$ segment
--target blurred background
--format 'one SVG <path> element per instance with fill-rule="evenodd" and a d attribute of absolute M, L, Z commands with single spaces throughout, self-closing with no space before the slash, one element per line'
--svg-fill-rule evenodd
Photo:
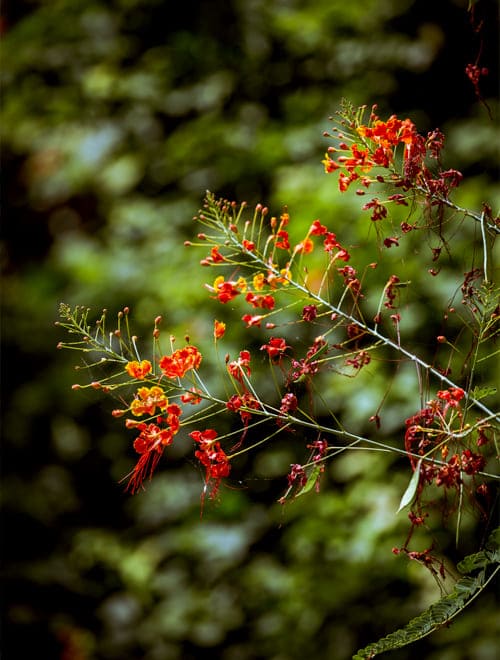
<path fill-rule="evenodd" d="M 324 176 L 321 161 L 328 144 L 323 135 L 343 97 L 357 104 L 378 104 L 380 115 L 410 116 L 422 133 L 440 127 L 447 137 L 446 164 L 466 175 L 456 202 L 480 210 L 483 200 L 498 208 L 498 124 L 478 100 L 463 69 L 481 53 L 481 65 L 490 68 L 480 87 L 494 117 L 498 118 L 498 4 L 493 0 L 474 2 L 479 33 L 471 26 L 467 0 L 358 0 L 225 0 L 172 2 L 168 0 L 13 0 L 2 5 L 2 414 L 2 655 L 5 660 L 32 657 L 67 660 L 191 660 L 209 655 L 225 660 L 342 659 L 408 621 L 441 594 L 429 573 L 391 554 L 391 548 L 402 543 L 406 530 L 405 515 L 393 515 L 408 479 L 408 466 L 389 455 L 356 452 L 332 463 L 321 491 L 283 507 L 275 502 L 285 489 L 288 464 L 300 459 L 285 444 L 250 465 L 200 514 L 201 475 L 185 446 L 171 452 L 145 491 L 131 498 L 118 482 L 135 463 L 131 434 L 109 414 L 116 405 L 92 391 L 72 392 L 71 384 L 86 377 L 73 371 L 78 355 L 55 350 L 64 333 L 54 326 L 60 301 L 115 313 L 128 304 L 137 334 L 149 337 L 154 317 L 161 313 L 166 331 L 208 348 L 215 310 L 202 285 L 206 274 L 196 266 L 203 255 L 182 247 L 198 230 L 193 220 L 207 189 L 232 199 L 266 203 L 277 215 L 284 204 L 305 228 L 317 217 L 343 238 L 361 215 L 358 200 L 339 199 L 334 178 Z M 498 657 L 498 601 L 492 588 L 452 625 L 418 644 L 391 654 L 395 660 L 407 658 L 493 660 Z M 402 388 L 381 438 L 401 438 L 404 417 L 415 413 L 415 394 Z M 368 418 L 375 400 L 365 401 L 362 389 L 337 401 L 336 414 L 344 420 Z M 433 284 L 414 273 L 423 300 L 422 317 L 408 333 L 422 334 L 422 318 L 432 323 L 439 301 L 428 294 Z M 465 525 L 464 548 L 475 551 L 481 534 L 472 519 Z M 235 347 L 246 342 L 244 328 L 231 331 Z M 465 234 L 462 258 L 466 266 L 470 239 Z"/>

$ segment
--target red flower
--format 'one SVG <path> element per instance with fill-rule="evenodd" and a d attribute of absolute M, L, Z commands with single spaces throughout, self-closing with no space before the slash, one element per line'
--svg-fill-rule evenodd
<path fill-rule="evenodd" d="M 199 404 L 203 399 L 199 396 L 200 392 L 195 388 L 191 388 L 191 390 L 182 394 L 180 398 L 183 403 L 188 403 L 194 405 Z"/>
<path fill-rule="evenodd" d="M 219 252 L 219 246 L 213 246 L 211 250 L 210 260 L 214 263 L 217 263 L 225 261 L 225 258 Z"/>
<path fill-rule="evenodd" d="M 331 251 L 335 248 L 341 248 L 341 247 L 340 243 L 336 240 L 336 236 L 337 235 L 332 232 L 327 232 L 325 236 L 324 243 L 324 249 L 327 253 Z"/>
<path fill-rule="evenodd" d="M 332 160 L 328 154 L 327 155 L 326 153 L 325 158 L 322 162 L 325 168 L 325 172 L 327 173 L 331 173 L 340 168 L 340 166 L 336 161 Z"/>
<path fill-rule="evenodd" d="M 246 327 L 251 327 L 253 326 L 260 327 L 263 316 L 261 315 L 253 315 L 247 314 L 242 317 L 242 320 L 246 323 Z"/>
<path fill-rule="evenodd" d="M 302 317 L 304 321 L 311 322 L 316 318 L 317 314 L 317 309 L 316 305 L 312 304 L 311 305 L 307 305 L 303 308 L 302 313 Z"/>
<path fill-rule="evenodd" d="M 437 395 L 438 398 L 447 402 L 447 407 L 452 407 L 456 408 L 461 400 L 465 396 L 465 392 L 462 388 L 451 387 L 447 390 L 439 391 L 438 390 Z"/>
<path fill-rule="evenodd" d="M 217 297 L 221 303 L 225 304 L 240 294 L 240 291 L 235 287 L 233 282 L 227 281 L 229 282 L 223 281 L 216 286 Z"/>
<path fill-rule="evenodd" d="M 233 412 L 239 412 L 239 413 L 242 420 L 246 425 L 253 415 L 247 410 L 241 410 L 242 407 L 249 408 L 256 410 L 260 409 L 260 403 L 248 391 L 241 395 L 236 394 L 231 396 L 226 405 L 227 409 Z"/>
<path fill-rule="evenodd" d="M 443 467 L 439 468 L 436 477 L 435 482 L 437 486 L 454 487 L 458 486 L 461 480 L 460 475 L 461 470 L 460 463 L 460 457 L 455 453 Z"/>
<path fill-rule="evenodd" d="M 246 239 L 245 238 L 242 242 L 243 248 L 248 251 L 252 253 L 255 249 L 255 243 Z"/>
<path fill-rule="evenodd" d="M 288 391 L 283 397 L 281 401 L 280 412 L 281 415 L 286 415 L 291 412 L 294 412 L 298 407 L 298 401 L 296 395 Z"/>
<path fill-rule="evenodd" d="M 251 376 L 250 363 L 251 358 L 250 353 L 247 349 L 240 352 L 238 360 L 230 362 L 227 366 L 228 373 L 242 384 L 244 375 Z"/>
<path fill-rule="evenodd" d="M 261 346 L 260 350 L 266 350 L 268 354 L 271 359 L 282 356 L 286 349 L 290 347 L 286 345 L 285 339 L 281 338 L 272 338 L 269 340 L 269 344 L 265 344 Z"/>
<path fill-rule="evenodd" d="M 206 469 L 205 482 L 206 486 L 213 481 L 213 485 L 209 495 L 211 499 L 216 496 L 221 480 L 229 475 L 231 468 L 229 461 L 219 442 L 215 440 L 217 436 L 217 432 L 211 428 L 204 431 L 194 431 L 189 434 L 200 445 L 200 449 L 195 451 L 195 456 Z"/>
<path fill-rule="evenodd" d="M 279 230 L 277 233 L 276 238 L 282 239 L 278 241 L 276 241 L 276 247 L 282 249 L 286 250 L 290 249 L 289 236 L 287 231 L 285 230 Z"/>
<path fill-rule="evenodd" d="M 466 449 L 462 452 L 461 461 L 461 465 L 466 474 L 471 475 L 475 474 L 484 468 L 486 462 L 483 456 L 475 453 L 468 449 Z"/>
<path fill-rule="evenodd" d="M 136 465 L 133 470 L 126 489 L 134 493 L 140 488 L 147 476 L 150 479 L 162 455 L 164 448 L 172 443 L 175 432 L 170 429 L 162 429 L 154 424 L 138 424 L 137 428 L 141 429 L 141 433 L 136 439 L 133 444 L 134 448 L 140 457 Z"/>
<path fill-rule="evenodd" d="M 199 443 L 202 448 L 208 448 L 212 446 L 213 442 L 217 436 L 217 432 L 213 429 L 207 429 L 203 431 L 195 430 L 188 434 L 195 440 L 195 441 Z"/>
<path fill-rule="evenodd" d="M 333 256 L 333 260 L 337 260 L 338 259 L 346 262 L 350 260 L 350 254 L 343 248 L 342 248 Z"/>
<path fill-rule="evenodd" d="M 273 309 L 275 305 L 275 301 L 273 297 L 269 295 L 256 294 L 252 292 L 248 292 L 245 297 L 245 300 L 251 304 L 254 308 L 258 308 Z"/>
<path fill-rule="evenodd" d="M 377 198 L 373 198 L 370 202 L 366 203 L 362 208 L 362 210 L 366 210 L 373 209 L 371 216 L 372 221 L 377 221 L 387 217 L 387 209 Z"/>
<path fill-rule="evenodd" d="M 310 235 L 323 235 L 327 233 L 327 227 L 321 224 L 319 220 L 317 219 L 315 220 L 314 220 L 309 231 Z"/>

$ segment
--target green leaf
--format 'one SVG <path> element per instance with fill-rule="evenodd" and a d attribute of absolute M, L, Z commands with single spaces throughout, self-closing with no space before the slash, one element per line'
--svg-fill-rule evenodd
<path fill-rule="evenodd" d="M 305 494 L 311 490 L 316 483 L 320 476 L 321 472 L 321 466 L 315 466 L 311 471 L 308 476 L 306 483 L 301 490 L 297 493 L 295 497 L 298 497 Z"/>
<path fill-rule="evenodd" d="M 352 660 L 365 660 L 370 659 L 381 653 L 399 648 L 417 641 L 430 634 L 456 616 L 475 599 L 500 570 L 500 548 L 497 541 L 499 530 L 497 529 L 491 535 L 484 551 L 465 557 L 458 566 L 461 571 L 483 568 L 476 576 L 466 575 L 456 583 L 452 592 L 433 604 L 421 614 L 412 620 L 403 628 L 396 631 L 358 651 Z M 487 577 L 487 568 L 493 565 L 497 566 Z"/>
<path fill-rule="evenodd" d="M 486 386 L 484 387 L 476 387 L 472 389 L 471 395 L 474 399 L 479 400 L 483 399 L 489 396 L 496 394 L 498 388 L 491 386 Z"/>
<path fill-rule="evenodd" d="M 417 464 L 416 468 L 414 471 L 407 488 L 404 493 L 401 499 L 397 513 L 399 513 L 402 509 L 411 504 L 415 496 L 417 489 L 419 481 L 420 473 L 420 468 L 422 459 L 420 459 Z"/>

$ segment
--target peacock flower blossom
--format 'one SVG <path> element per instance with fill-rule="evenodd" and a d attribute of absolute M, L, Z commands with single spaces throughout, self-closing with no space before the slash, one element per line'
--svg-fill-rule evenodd
<path fill-rule="evenodd" d="M 152 363 L 148 360 L 143 360 L 141 361 L 132 361 L 127 363 L 125 367 L 126 372 L 133 378 L 140 380 L 145 378 L 152 370 Z"/>
<path fill-rule="evenodd" d="M 215 340 L 217 340 L 223 337 L 225 333 L 226 328 L 226 324 L 223 322 L 216 320 L 214 320 L 214 336 Z"/>
<path fill-rule="evenodd" d="M 163 390 L 158 386 L 154 386 L 150 388 L 144 387 L 139 388 L 134 399 L 131 404 L 130 409 L 134 416 L 138 416 L 147 415 L 151 416 L 155 414 L 156 408 L 165 411 L 168 405 L 168 400 Z"/>
<path fill-rule="evenodd" d="M 175 351 L 170 355 L 164 356 L 160 359 L 159 366 L 165 376 L 169 378 L 182 378 L 189 370 L 198 368 L 201 362 L 202 357 L 199 351 L 195 346 L 188 345 L 183 348 Z"/>

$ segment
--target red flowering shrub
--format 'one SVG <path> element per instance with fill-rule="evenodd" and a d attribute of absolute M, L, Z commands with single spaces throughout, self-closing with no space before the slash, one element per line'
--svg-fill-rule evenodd
<path fill-rule="evenodd" d="M 261 337 L 260 354 L 243 345 L 236 358 L 226 354 L 222 394 L 210 391 L 203 378 L 202 351 L 190 344 L 166 354 L 160 348 L 160 317 L 154 320 L 154 354 L 142 360 L 134 336 L 127 342 L 119 328 L 109 336 L 104 331 L 105 315 L 93 330 L 87 320 L 88 310 L 61 305 L 61 325 L 80 339 L 60 346 L 94 352 L 115 369 L 111 375 L 87 385 L 110 393 L 119 388 L 128 407 L 112 412 L 117 417 L 130 413 L 124 425 L 138 434 L 132 442 L 139 459 L 129 476 L 128 489 L 135 493 L 154 472 L 166 447 L 180 434 L 194 441 L 194 456 L 205 473 L 203 496 L 221 497 L 221 487 L 234 473 L 234 459 L 244 453 L 264 450 L 277 436 L 293 433 L 303 441 L 303 460 L 292 464 L 284 480 L 282 502 L 319 487 L 327 462 L 349 449 L 393 452 L 407 459 L 411 483 L 402 497 L 400 510 L 409 507 L 409 536 L 395 552 L 420 562 L 439 577 L 445 571 L 433 545 L 423 550 L 412 549 L 415 531 L 431 528 L 431 510 L 440 510 L 445 520 L 468 501 L 487 521 L 495 483 L 500 479 L 497 467 L 499 415 L 490 401 L 495 391 L 486 364 L 498 351 L 494 344 L 500 334 L 498 297 L 487 239 L 492 241 L 500 231 L 500 223 L 485 203 L 480 213 L 458 207 L 450 197 L 462 178 L 458 171 L 440 167 L 444 137 L 438 129 L 421 136 L 411 120 L 392 116 L 384 121 L 372 110 L 365 122 L 365 109 L 346 105 L 338 115 L 337 125 L 326 136 L 334 140 L 323 161 L 326 173 L 336 176 L 340 193 L 350 192 L 352 182 L 359 186 L 356 196 L 373 190 L 374 197 L 360 208 L 370 213 L 368 225 L 375 228 L 374 259 L 362 264 L 355 247 L 342 241 L 340 222 L 333 227 L 315 218 L 295 241 L 294 224 L 287 209 L 272 217 L 261 203 L 246 218 L 246 206 L 208 195 L 196 221 L 205 227 L 194 246 L 205 250 L 201 265 L 217 269 L 231 267 L 231 276 L 220 275 L 205 285 L 214 303 L 236 309 L 234 322 Z M 451 340 L 441 333 L 432 341 L 435 354 L 449 348 L 446 367 L 405 342 L 406 310 L 400 292 L 412 284 L 396 273 L 377 281 L 377 266 L 383 252 L 396 253 L 420 231 L 420 244 L 432 240 L 429 257 L 436 263 L 452 249 L 452 237 L 443 235 L 443 220 L 447 211 L 480 229 L 483 263 L 456 279 L 455 288 L 462 296 L 461 328 Z M 373 435 L 344 428 L 332 409 L 327 422 L 317 413 L 316 401 L 329 408 L 328 391 L 323 391 L 324 377 L 358 379 L 360 372 L 377 374 L 378 365 L 394 365 L 396 371 L 402 363 L 412 364 L 417 375 L 414 414 L 400 421 L 405 430 L 391 444 L 376 437 L 383 424 L 384 397 L 366 417 L 375 423 Z M 210 426 L 216 426 L 217 415 L 231 414 L 239 425 L 239 441 L 206 425 L 210 405 Z M 278 400 L 272 401 L 260 383 L 257 369 L 266 353 Z M 231 324 L 213 321 L 213 338 L 218 347 L 231 332 Z M 317 333 L 315 337 L 297 341 L 296 327 Z M 396 231 L 392 216 L 393 208 L 406 215 Z M 322 263 L 321 271 L 310 277 L 309 263 Z M 309 396 L 301 397 L 298 389 L 304 384 Z M 450 300 L 445 317 L 456 312 Z M 432 268 L 429 275 L 439 276 L 439 267 Z M 119 312 L 119 323 L 130 311 Z M 468 355 L 459 367 L 460 354 Z"/>

